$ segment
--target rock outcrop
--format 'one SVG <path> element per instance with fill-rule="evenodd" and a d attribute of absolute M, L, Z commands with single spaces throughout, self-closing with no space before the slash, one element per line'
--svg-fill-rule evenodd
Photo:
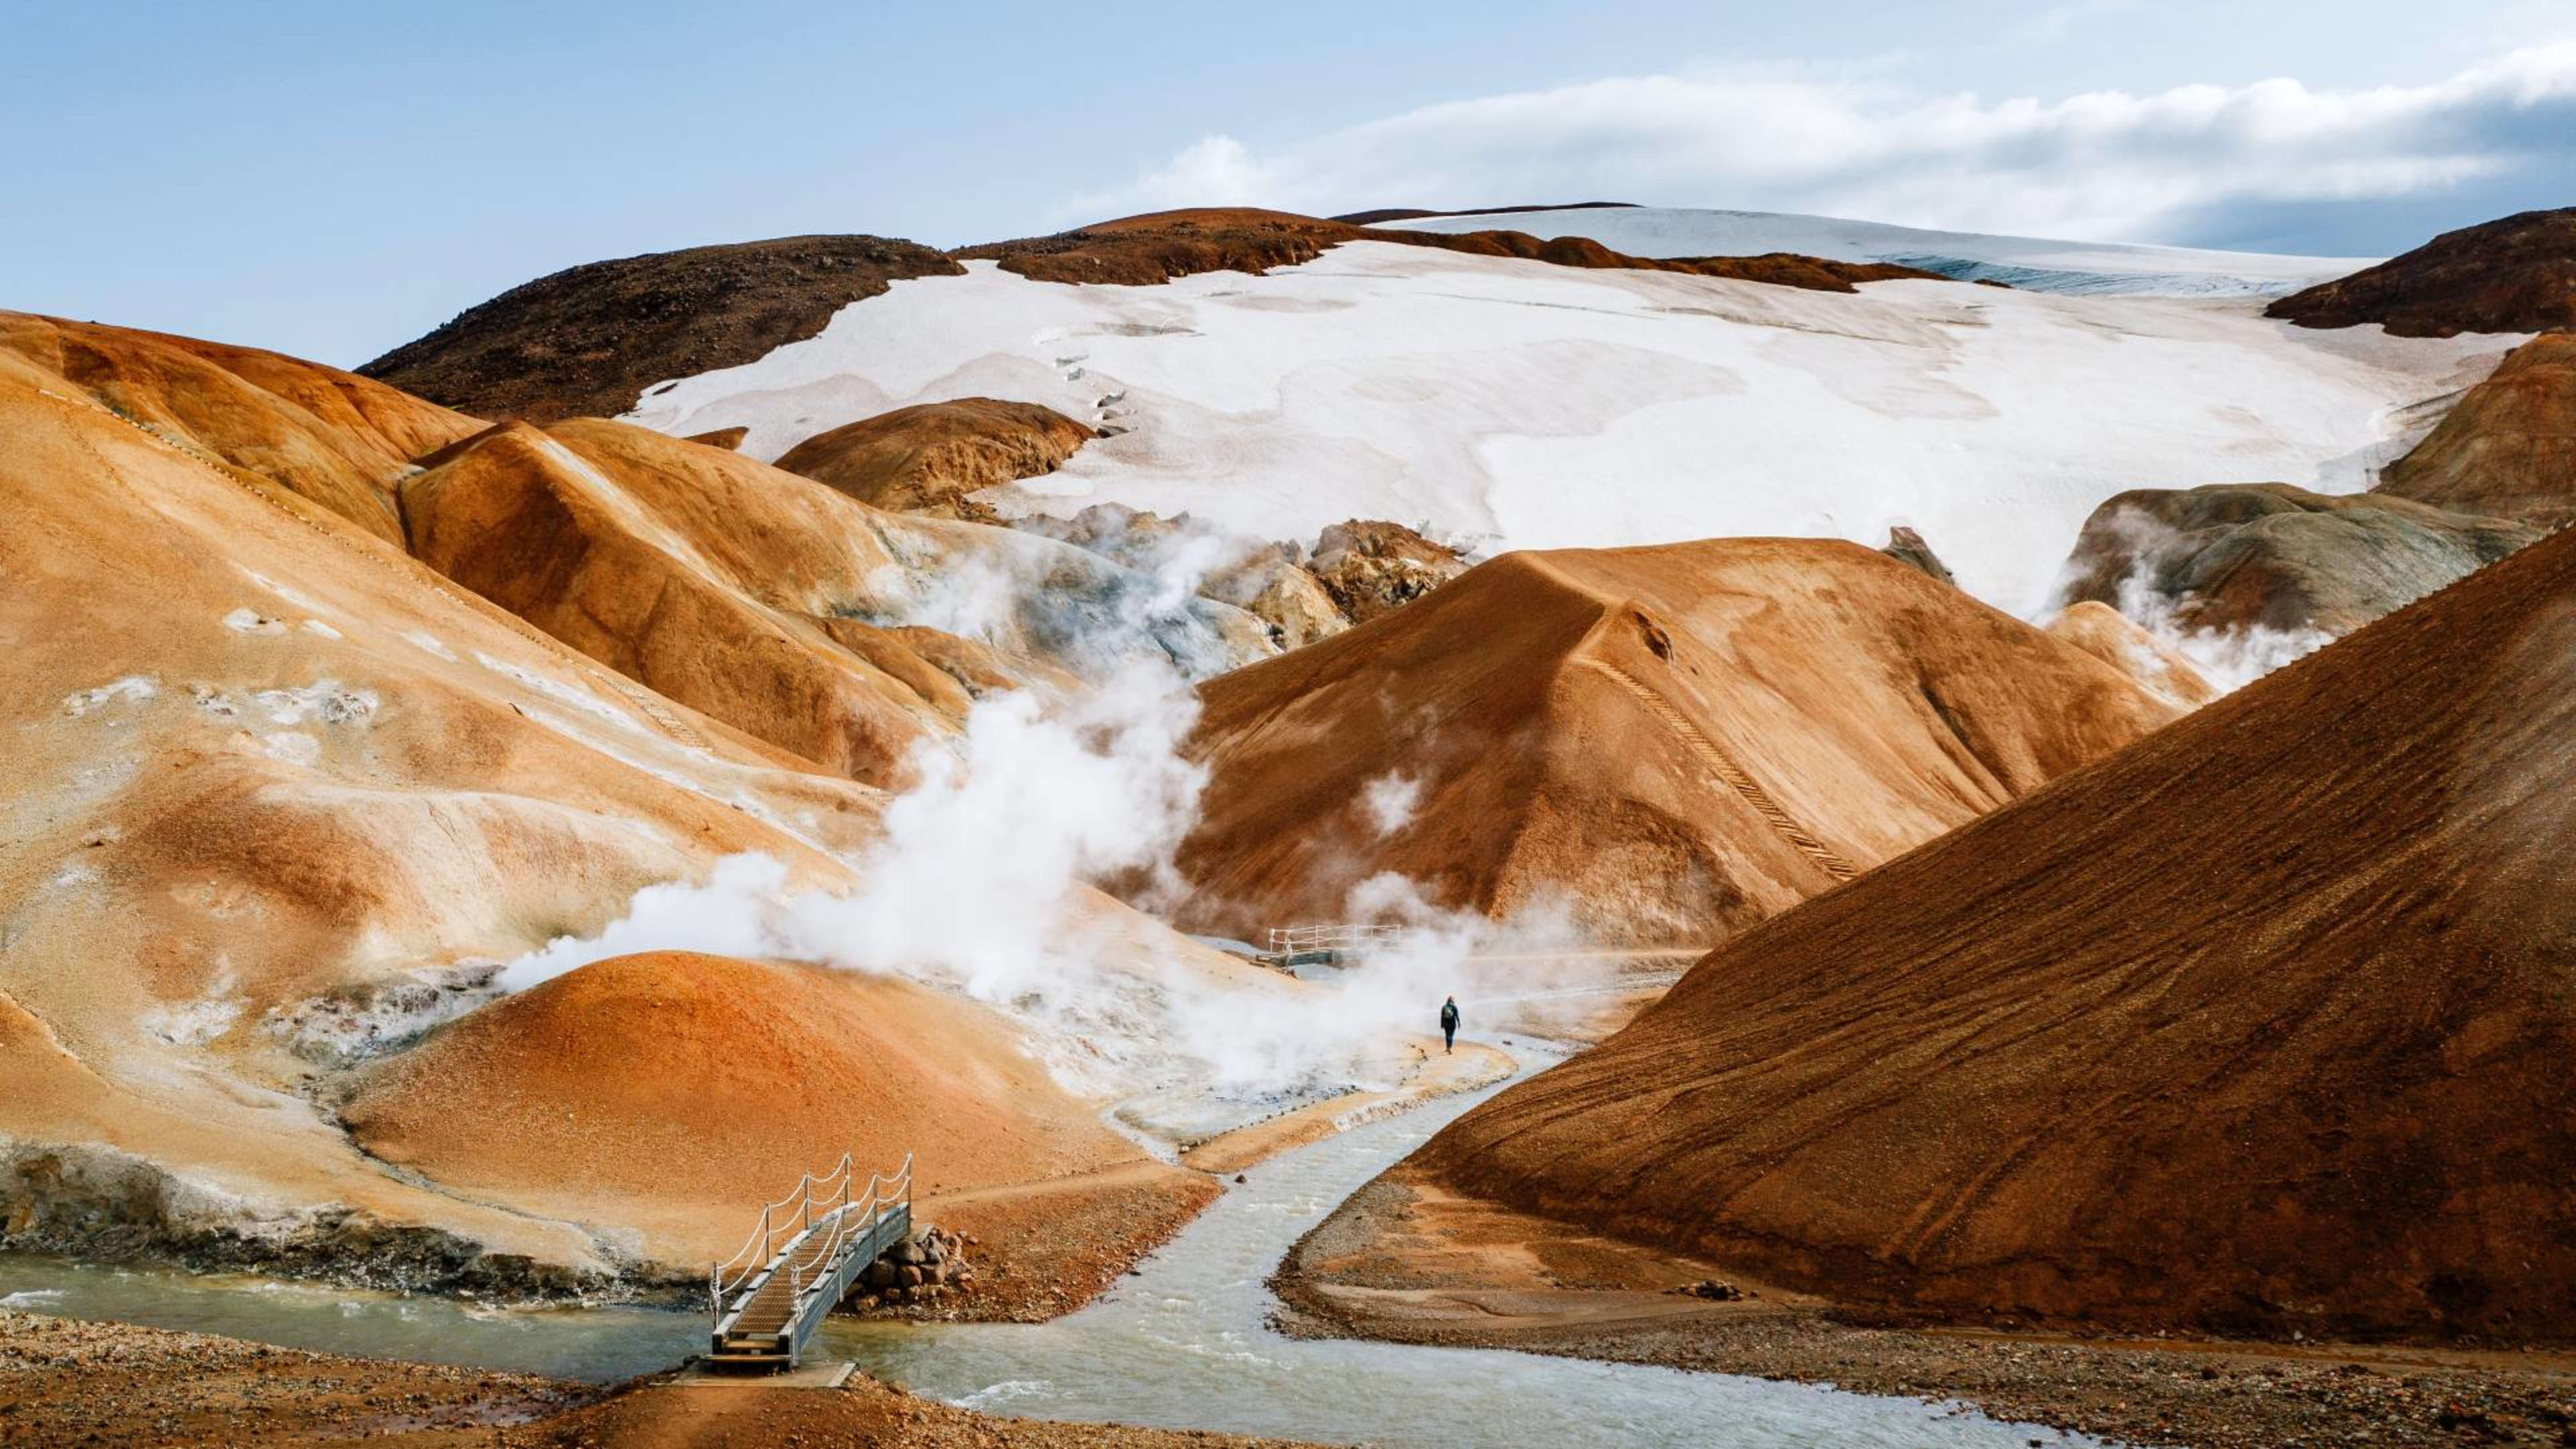
<path fill-rule="evenodd" d="M 2576 521 L 2576 333 L 2552 333 L 2535 338 L 2513 351 L 2488 378 L 2474 386 L 2414 449 L 2384 470 L 2374 491 L 2457 511 L 2516 519 L 2552 528 Z"/>
<path fill-rule="evenodd" d="M 1377 520 L 1352 520 L 1323 529 L 1305 566 L 1349 621 L 1362 624 L 1411 602 L 1461 574 L 1467 566 L 1459 552 L 1430 540 L 1405 525 Z"/>
<path fill-rule="evenodd" d="M 776 460 L 779 468 L 811 478 L 861 501 L 886 510 L 991 523 L 1001 522 L 991 508 L 971 497 L 980 490 L 1052 472 L 1100 432 L 1040 404 L 973 397 L 907 407 L 833 428 L 805 440 Z"/>
<path fill-rule="evenodd" d="M 2179 632 L 2266 630 L 2331 637 L 2342 635 L 2533 541 L 2540 530 L 2509 519 L 2462 514 L 2389 494 L 2321 495 L 2283 483 L 2212 485 L 2185 490 L 2132 490 L 2107 499 L 2086 522 L 2069 561 L 2065 599 L 2103 601 L 2144 622 L 2168 624 Z"/>
<path fill-rule="evenodd" d="M 2576 902 L 2565 851 L 2576 815 L 2576 534 L 2560 533 L 1718 949 L 1621 1034 L 1476 1108 L 1416 1156 L 1447 1187 L 1695 1253 L 1741 1273 L 1869 1306 L 1960 1318 L 2291 1337 L 2474 1336 L 2512 1344 L 2576 1340 L 2576 1011 Z"/>
<path fill-rule="evenodd" d="M 1955 575 L 1941 561 L 1918 531 L 1910 527 L 1896 526 L 1891 529 L 1888 543 L 1882 546 L 1880 551 L 1942 583 L 1956 585 Z"/>
<path fill-rule="evenodd" d="M 2266 308 L 2265 315 L 2312 327 L 2343 327 L 2377 322 L 2399 337 L 2448 337 L 2464 332 L 2525 332 L 2576 327 L 2576 207 L 2526 212 L 2446 233 L 2418 248 L 2363 271 L 2283 297 Z"/>
<path fill-rule="evenodd" d="M 849 235 L 796 237 L 679 250 L 584 264 L 536 279 L 470 309 L 433 331 L 360 367 L 361 374 L 479 417 L 548 423 L 572 416 L 613 416 L 632 410 L 645 388 L 662 380 L 750 362 L 780 346 L 814 336 L 843 305 L 880 294 L 895 280 L 956 273 L 958 265 L 940 252 L 908 241 Z"/>
<path fill-rule="evenodd" d="M 1206 682 L 1190 753 L 1211 771 L 1198 824 L 1179 851 L 1191 928 L 1254 938 L 1271 924 L 1349 918 L 1353 887 L 1384 872 L 1407 878 L 1432 905 L 1500 916 L 1561 906 L 1587 937 L 1634 942 L 1707 942 L 1728 936 L 2150 731 L 2177 711 L 2111 665 L 1864 547 L 1827 540 L 1725 540 L 1647 548 L 1504 554 L 1396 612 L 1277 659 Z"/>

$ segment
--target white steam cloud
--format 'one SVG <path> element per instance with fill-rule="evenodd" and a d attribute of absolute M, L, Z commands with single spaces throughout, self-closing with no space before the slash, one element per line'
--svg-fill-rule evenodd
<path fill-rule="evenodd" d="M 2228 694 L 2334 641 L 2335 635 L 2320 628 L 2281 629 L 2259 624 L 2239 630 L 2188 627 L 2182 622 L 2177 601 L 2158 586 L 2156 577 L 2161 559 L 2182 541 L 2181 533 L 2141 510 L 2126 507 L 2110 519 L 2113 535 L 2133 562 L 2117 587 L 2117 611 L 2184 657 L 2218 691 Z"/>
<path fill-rule="evenodd" d="M 1423 788 L 1421 781 L 1398 772 L 1391 772 L 1368 781 L 1363 790 L 1363 801 L 1366 811 L 1381 836 L 1393 834 L 1410 822 L 1418 808 Z"/>
<path fill-rule="evenodd" d="M 1033 1052 L 1073 1091 L 1124 1100 L 1123 1115 L 1173 1136 L 1231 1121 L 1210 1103 L 1263 1102 L 1356 1085 L 1386 1085 L 1412 1052 L 1404 1042 L 1433 1032 L 1441 995 L 1458 990 L 1463 959 L 1501 938 L 1552 940 L 1564 933 L 1542 914 L 1507 927 L 1426 906 L 1407 882 L 1381 877 L 1354 894 L 1354 919 L 1401 920 L 1414 928 L 1403 943 L 1315 988 L 1216 956 L 1117 907 L 1092 884 L 1115 878 L 1146 899 L 1178 894 L 1173 854 L 1193 822 L 1206 771 L 1180 753 L 1198 706 L 1184 675 L 1146 650 L 1112 640 L 1095 657 L 1122 660 L 1092 688 L 1052 702 L 1024 690 L 978 700 L 957 739 L 924 742 L 913 755 L 917 783 L 885 808 L 880 839 L 851 865 L 858 885 L 846 893 L 790 889 L 786 868 L 763 855 L 726 858 L 703 883 L 665 883 L 638 892 L 625 915 L 588 939 L 562 938 L 504 968 L 500 984 L 516 991 L 608 956 L 662 948 L 799 961 L 902 977 L 987 1003 L 1024 1023 Z M 1154 572 L 1156 605 L 1189 597 L 1195 551 L 1181 550 Z M 993 602 L 964 592 L 937 601 L 949 622 L 1003 627 Z M 1168 607 L 1130 610 L 1100 628 L 1144 629 Z M 1381 819 L 1410 809 L 1411 790 L 1388 781 Z"/>

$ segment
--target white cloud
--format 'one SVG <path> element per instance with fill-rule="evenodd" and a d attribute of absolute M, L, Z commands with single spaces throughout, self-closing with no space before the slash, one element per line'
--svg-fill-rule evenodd
<path fill-rule="evenodd" d="M 2499 175 L 2532 161 L 2576 157 L 2576 41 L 2521 47 L 2430 85 L 2322 91 L 2285 78 L 2237 86 L 2187 85 L 2152 94 L 2093 92 L 2050 101 L 1925 94 L 1875 82 L 1764 68 L 1627 77 L 1434 105 L 1260 153 L 1229 136 L 1208 136 L 1126 186 L 1073 199 L 1066 214 L 1083 219 L 1170 206 L 1257 203 L 1319 213 L 1382 205 L 1460 206 L 1590 198 L 1815 212 L 1914 225 L 2114 240 L 2155 236 L 2160 222 L 2235 200 L 2330 201 L 2417 195 Z"/>

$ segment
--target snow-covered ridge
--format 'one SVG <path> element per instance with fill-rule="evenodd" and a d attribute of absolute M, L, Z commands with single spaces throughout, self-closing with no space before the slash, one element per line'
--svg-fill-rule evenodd
<path fill-rule="evenodd" d="M 2263 320 L 2243 301 L 2043 294 L 1929 281 L 1878 282 L 1849 295 L 1642 270 L 1586 270 L 1392 244 L 1352 243 L 1265 276 L 1207 272 L 1155 287 L 1036 283 L 978 261 L 963 276 L 914 279 L 842 310 L 817 337 L 649 392 L 633 420 L 676 434 L 744 425 L 744 453 L 767 460 L 823 429 L 911 403 L 978 395 L 1033 401 L 1125 431 L 1084 447 L 1061 471 L 984 495 L 1004 512 L 1067 515 L 1100 500 L 1197 517 L 1260 539 L 1306 538 L 1344 518 L 1388 518 L 1486 548 L 1637 544 L 1719 536 L 1837 536 L 1876 546 L 1895 522 L 1917 526 L 1973 593 L 2015 613 L 2038 609 L 2088 512 L 2123 489 L 2259 479 L 2356 492 L 2428 422 L 2408 408 L 2484 374 L 2510 339 L 2390 339 L 2374 329 L 2322 333 Z"/>
<path fill-rule="evenodd" d="M 1449 233 L 1494 229 L 1518 230 L 1543 238 L 1586 236 L 1616 251 L 1639 257 L 1718 256 L 1789 252 L 1849 262 L 1896 262 L 1966 280 L 1998 280 L 2026 290 L 2100 295 L 2275 296 L 2364 269 L 2380 258 L 2331 258 L 2208 250 L 2125 243 L 2099 243 L 1926 229 L 1800 214 L 1670 208 L 1595 208 L 1426 218 L 1385 223 L 1386 228 Z"/>

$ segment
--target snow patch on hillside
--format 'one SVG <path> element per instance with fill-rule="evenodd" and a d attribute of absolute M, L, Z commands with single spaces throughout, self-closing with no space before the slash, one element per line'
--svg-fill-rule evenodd
<path fill-rule="evenodd" d="M 901 405 L 975 395 L 1035 401 L 1092 421 L 1114 406 L 1122 433 L 1088 445 L 1058 472 L 984 495 L 1005 513 L 1067 516 L 1096 501 L 1183 513 L 1253 538 L 1306 538 L 1345 518 L 1388 518 L 1481 548 L 1627 545 L 1716 536 L 1837 536 L 1876 546 L 1898 522 L 1918 527 L 1972 593 L 2018 614 L 2044 609 L 2057 567 L 2093 506 L 2122 489 L 2254 479 L 2354 492 L 2421 430 L 2406 409 L 2492 366 L 2497 339 L 2416 340 L 2307 331 L 2261 320 L 2245 301 L 2038 294 L 1931 281 L 1879 283 L 1847 295 L 1640 270 L 1589 270 L 1359 242 L 1268 276 L 1208 273 L 1149 288 L 1037 283 L 977 261 L 964 276 L 914 279 L 842 310 L 819 335 L 747 364 L 657 386 L 632 420 L 678 435 L 742 425 L 744 454 L 770 460 L 815 433 Z"/>
<path fill-rule="evenodd" d="M 2100 295 L 2219 296 L 2277 296 L 2375 265 L 2380 258 L 2329 258 L 1931 230 L 1855 220 L 1787 213 L 1667 208 L 1606 208 L 1428 218 L 1386 223 L 1386 228 L 1451 234 L 1490 229 L 1518 230 L 1547 240 L 1565 236 L 1589 237 L 1616 251 L 1640 257 L 1744 256 L 1788 252 L 1848 262 L 1896 262 L 1966 280 L 1993 280 L 2029 290 Z"/>

